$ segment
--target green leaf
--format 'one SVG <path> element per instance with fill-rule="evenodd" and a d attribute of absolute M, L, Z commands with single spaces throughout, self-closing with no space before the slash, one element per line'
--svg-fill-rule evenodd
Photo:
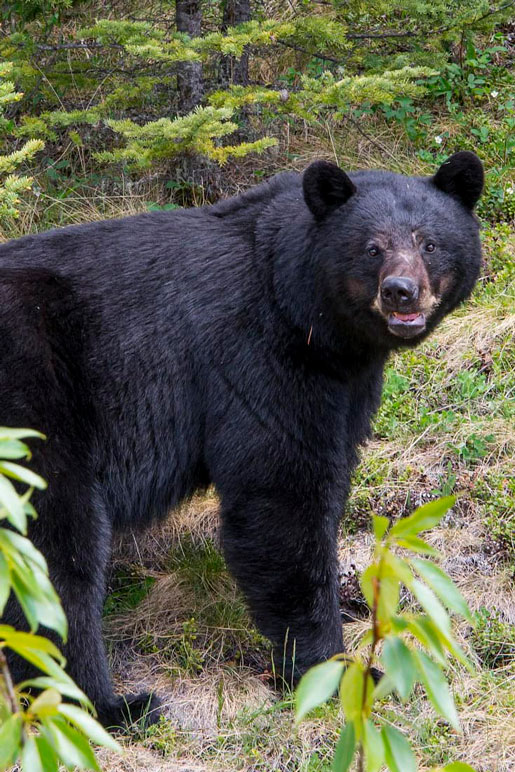
<path fill-rule="evenodd" d="M 2 552 L 0 552 L 0 617 L 3 612 L 11 591 L 9 566 Z"/>
<path fill-rule="evenodd" d="M 363 737 L 362 741 L 365 755 L 365 768 L 366 772 L 379 772 L 384 762 L 384 758 L 385 754 L 382 736 L 376 728 L 371 720 L 367 719 L 364 723 L 363 730 Z"/>
<path fill-rule="evenodd" d="M 35 739 L 42 766 L 43 772 L 58 772 L 58 765 L 59 767 L 57 756 L 54 750 L 46 738 L 42 735 L 35 737 Z M 31 772 L 33 771 L 28 769 L 23 772 Z"/>
<path fill-rule="evenodd" d="M 367 679 L 366 698 L 364 703 L 365 715 L 369 715 L 374 701 L 374 697 L 375 685 L 374 680 L 371 675 L 367 675 Z"/>
<path fill-rule="evenodd" d="M 340 737 L 335 750 L 332 767 L 332 772 L 347 772 L 352 762 L 354 755 L 356 745 L 354 725 L 350 722 L 344 726 L 341 732 Z"/>
<path fill-rule="evenodd" d="M 27 526 L 27 519 L 22 502 L 11 482 L 0 474 L 0 505 L 4 507 L 7 511 L 7 518 L 11 524 L 21 532 L 26 534 Z"/>
<path fill-rule="evenodd" d="M 43 764 L 36 741 L 36 737 L 33 735 L 29 735 L 26 739 L 22 748 L 21 755 L 21 765 L 23 772 L 47 772 L 46 768 Z"/>
<path fill-rule="evenodd" d="M 391 616 L 391 623 L 392 631 L 401 634 L 408 629 L 410 615 L 402 614 Z"/>
<path fill-rule="evenodd" d="M 30 629 L 33 633 L 38 628 L 38 619 L 32 598 L 28 592 L 24 584 L 20 579 L 19 575 L 13 573 L 11 576 L 11 585 L 26 618 L 29 624 Z"/>
<path fill-rule="evenodd" d="M 473 617 L 464 598 L 454 583 L 450 578 L 442 569 L 431 562 L 417 559 L 412 559 L 412 564 L 420 575 L 448 608 L 461 615 L 471 623 L 473 622 Z"/>
<path fill-rule="evenodd" d="M 372 609 L 374 605 L 374 597 L 373 580 L 378 578 L 378 565 L 372 564 L 360 575 L 360 586 L 364 596 L 370 609 Z"/>
<path fill-rule="evenodd" d="M 32 630 L 36 630 L 38 623 L 57 631 L 64 640 L 67 634 L 67 621 L 59 599 L 49 580 L 47 575 L 34 565 L 31 567 L 26 564 L 17 562 L 16 566 L 12 567 L 11 576 L 11 583 L 21 606 L 28 620 Z"/>
<path fill-rule="evenodd" d="M 357 662 L 353 662 L 346 670 L 340 684 L 340 699 L 347 721 L 352 722 L 360 719 L 362 706 L 363 685 L 365 673 L 362 667 Z"/>
<path fill-rule="evenodd" d="M 389 573 L 399 579 L 406 587 L 410 587 L 413 579 L 413 575 L 409 565 L 406 560 L 401 559 L 389 551 L 386 551 L 384 557 L 384 561 L 389 570 Z"/>
<path fill-rule="evenodd" d="M 422 607 L 426 612 L 434 624 L 447 636 L 451 634 L 451 625 L 449 617 L 444 608 L 431 589 L 415 578 L 412 584 L 411 590 Z"/>
<path fill-rule="evenodd" d="M 37 519 L 37 513 L 30 501 L 26 500 L 25 499 L 24 506 L 24 510 L 26 515 L 32 517 L 33 519 Z"/>
<path fill-rule="evenodd" d="M 0 427 L 0 442 L 7 440 L 18 439 L 35 438 L 46 439 L 45 435 L 37 431 L 30 429 L 24 429 L 5 427 Z"/>
<path fill-rule="evenodd" d="M 48 654 L 25 647 L 9 644 L 9 648 L 10 648 L 22 657 L 48 675 L 58 678 L 65 674 L 56 662 Z"/>
<path fill-rule="evenodd" d="M 385 668 L 386 673 L 394 684 L 397 691 L 404 702 L 411 692 L 416 679 L 415 664 L 411 651 L 403 642 L 400 638 L 394 637 L 388 637 L 385 642 L 381 658 Z"/>
<path fill-rule="evenodd" d="M 121 752 L 121 747 L 112 736 L 108 734 L 102 726 L 88 713 L 77 706 L 66 704 L 61 704 L 58 709 L 63 716 L 81 730 L 92 742 L 106 747 L 114 751 Z"/>
<path fill-rule="evenodd" d="M 429 618 L 421 615 L 410 620 L 408 627 L 409 631 L 428 649 L 439 664 L 445 667 L 447 664 L 447 658 L 444 646 L 441 639 L 438 634 L 436 629 Z"/>
<path fill-rule="evenodd" d="M 0 728 L 0 770 L 9 769 L 15 761 L 18 754 L 18 750 L 21 743 L 21 739 L 22 719 L 21 715 L 11 715 L 3 724 Z"/>
<path fill-rule="evenodd" d="M 410 746 L 405 738 L 398 730 L 391 726 L 384 725 L 381 732 L 385 753 L 385 760 L 391 772 L 417 772 L 417 766 L 415 757 Z"/>
<path fill-rule="evenodd" d="M 436 629 L 435 631 L 442 644 L 456 659 L 466 667 L 471 674 L 475 674 L 475 670 L 474 666 L 468 658 L 463 650 L 451 635 L 445 636 L 443 634 L 440 630 Z"/>
<path fill-rule="evenodd" d="M 428 543 L 424 540 L 417 536 L 405 536 L 407 537 L 397 538 L 396 541 L 398 545 L 416 553 L 425 554 L 433 557 L 437 557 L 441 554 Z"/>
<path fill-rule="evenodd" d="M 28 688 L 44 689 L 53 688 L 57 689 L 61 695 L 78 701 L 85 707 L 93 712 L 94 708 L 90 700 L 73 682 L 63 681 L 56 678 L 52 678 L 48 676 L 40 676 L 35 678 L 26 680 L 18 685 L 18 689 L 22 691 Z"/>
<path fill-rule="evenodd" d="M 87 741 L 80 733 L 68 724 L 59 716 L 44 719 L 42 725 L 46 731 L 45 735 L 55 750 L 59 758 L 70 771 L 77 767 L 83 770 L 93 770 L 96 772 L 101 772 L 92 750 Z"/>
<path fill-rule="evenodd" d="M 379 622 L 388 622 L 397 609 L 399 601 L 400 585 L 399 580 L 395 577 L 383 572 L 380 579 L 379 592 L 379 598 L 377 608 L 377 617 Z"/>
<path fill-rule="evenodd" d="M 385 674 L 381 678 L 375 687 L 373 692 L 372 697 L 373 702 L 380 700 L 389 695 L 395 690 L 395 686 L 391 679 Z"/>
<path fill-rule="evenodd" d="M 443 630 L 428 616 L 419 615 L 413 616 L 409 623 L 409 629 L 427 648 L 431 653 L 434 659 L 444 667 L 447 665 L 447 658 L 446 649 L 473 674 L 475 671 L 474 667 L 461 648 L 454 639 L 451 632 L 447 632 Z"/>
<path fill-rule="evenodd" d="M 18 481 L 42 490 L 46 489 L 47 485 L 46 481 L 41 477 L 32 471 L 18 464 L 7 461 L 2 461 L 0 464 L 0 473 L 10 477 Z"/>
<path fill-rule="evenodd" d="M 25 632 L 17 631 L 13 628 L 8 629 L 0 628 L 0 633 L 4 636 L 7 646 L 22 648 L 27 648 L 36 651 L 45 652 L 64 664 L 66 659 L 54 643 L 42 636 Z"/>
<path fill-rule="evenodd" d="M 437 772 L 477 772 L 470 766 L 462 762 L 453 762 L 441 768 L 438 768 Z"/>
<path fill-rule="evenodd" d="M 432 528 L 439 523 L 446 513 L 455 504 L 455 496 L 447 496 L 423 505 L 415 510 L 411 516 L 400 520 L 391 528 L 390 535 L 395 537 L 416 536 L 421 532 Z"/>
<path fill-rule="evenodd" d="M 58 690 L 54 688 L 48 688 L 36 697 L 36 699 L 31 704 L 28 712 L 32 715 L 40 717 L 57 713 L 58 706 L 61 702 L 61 696 Z"/>
<path fill-rule="evenodd" d="M 334 694 L 337 689 L 345 667 L 345 663 L 340 660 L 336 660 L 332 659 L 315 666 L 306 672 L 303 676 L 296 691 L 295 703 L 296 719 L 297 723 L 311 710 L 325 702 Z"/>
<path fill-rule="evenodd" d="M 28 457 L 30 453 L 28 446 L 18 440 L 12 439 L 14 440 L 0 440 L 0 458 L 15 460 Z"/>
<path fill-rule="evenodd" d="M 380 543 L 390 524 L 390 520 L 386 517 L 382 516 L 378 516 L 373 514 L 372 517 L 374 535 L 376 539 Z"/>
<path fill-rule="evenodd" d="M 427 693 L 428 697 L 438 714 L 447 720 L 453 728 L 459 731 L 460 727 L 459 720 L 454 701 L 446 679 L 440 667 L 435 663 L 421 651 L 414 651 L 413 654 L 419 665 L 418 670 Z"/>
<path fill-rule="evenodd" d="M 373 630 L 369 629 L 370 630 L 366 630 L 360 639 L 356 651 L 358 651 L 366 647 L 372 643 L 374 638 Z"/>
<path fill-rule="evenodd" d="M 22 554 L 25 559 L 31 561 L 41 569 L 44 573 L 48 573 L 46 561 L 41 552 L 39 552 L 30 540 L 16 532 L 5 529 L 0 529 L 0 549 L 4 550 L 10 554 L 14 550 Z"/>

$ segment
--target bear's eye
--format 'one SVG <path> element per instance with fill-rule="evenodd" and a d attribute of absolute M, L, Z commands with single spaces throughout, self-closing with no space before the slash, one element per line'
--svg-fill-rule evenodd
<path fill-rule="evenodd" d="M 425 246 L 425 251 L 431 253 L 435 251 L 436 247 L 436 245 L 432 242 L 428 242 Z"/>
<path fill-rule="evenodd" d="M 368 253 L 371 257 L 375 257 L 378 256 L 380 251 L 379 248 L 375 247 L 376 246 L 372 246 L 367 249 Z"/>

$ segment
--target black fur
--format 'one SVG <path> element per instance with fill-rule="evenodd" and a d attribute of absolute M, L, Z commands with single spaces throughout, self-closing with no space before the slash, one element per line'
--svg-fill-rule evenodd
<path fill-rule="evenodd" d="M 433 179 L 434 184 L 440 189 L 461 201 L 466 208 L 473 209 L 481 194 L 484 182 L 484 175 L 482 165 L 477 156 L 469 151 L 460 151 L 449 158 L 440 168 Z"/>
<path fill-rule="evenodd" d="M 144 525 L 164 515 L 198 488 L 214 482 L 221 499 L 224 553 L 262 631 L 290 658 L 294 648 L 296 673 L 343 648 L 338 598 L 336 536 L 353 469 L 379 403 L 384 362 L 392 348 L 415 343 L 392 336 L 382 315 L 372 307 L 378 288 L 381 259 L 370 256 L 367 246 L 380 232 L 398 251 L 418 228 L 439 245 L 425 263 L 433 285 L 446 287 L 424 334 L 471 292 L 480 267 L 477 220 L 455 198 L 459 178 L 461 200 L 469 202 L 476 197 L 476 181 L 465 174 L 460 160 L 460 175 L 440 172 L 432 179 L 409 178 L 384 172 L 359 172 L 349 178 L 330 164 L 315 164 L 302 175 L 282 174 L 242 195 L 205 208 L 143 215 L 51 231 L 0 246 L 0 424 L 34 427 L 46 433 L 48 440 L 35 449 L 33 467 L 47 479 L 50 487 L 36 502 L 40 515 L 29 534 L 45 555 L 71 625 L 66 651 L 69 671 L 95 703 L 105 724 L 123 720 L 123 702 L 113 694 L 99 627 L 112 529 Z M 5 620 L 20 626 L 22 613 L 11 603 Z M 146 702 L 146 694 L 130 699 L 137 712 Z M 462 186 L 467 179 L 475 193 L 468 195 Z M 18 662 L 15 678 L 24 675 Z"/>
<path fill-rule="evenodd" d="M 303 188 L 304 198 L 315 219 L 322 220 L 330 213 L 345 203 L 356 190 L 354 185 L 346 173 L 333 164 L 323 161 L 319 161 L 311 164 L 303 174 Z"/>

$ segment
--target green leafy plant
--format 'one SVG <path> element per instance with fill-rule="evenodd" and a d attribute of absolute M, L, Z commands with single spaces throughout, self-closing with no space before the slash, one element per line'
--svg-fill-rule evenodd
<path fill-rule="evenodd" d="M 330 699 L 338 689 L 345 720 L 333 761 L 333 772 L 347 772 L 357 754 L 359 772 L 378 772 L 386 766 L 392 772 L 416 772 L 417 763 L 407 738 L 399 730 L 375 714 L 377 701 L 394 691 L 404 703 L 419 682 L 435 710 L 456 732 L 460 727 L 456 706 L 444 673 L 451 656 L 472 671 L 472 665 L 454 638 L 448 611 L 456 612 L 472 623 L 473 618 L 463 597 L 448 575 L 430 559 L 439 553 L 419 534 L 437 525 L 455 502 L 455 497 L 447 496 L 419 507 L 412 515 L 392 525 L 387 517 L 373 515 L 375 542 L 373 563 L 362 573 L 360 584 L 371 613 L 371 629 L 364 634 L 354 657 L 340 654 L 308 671 L 301 680 L 296 693 L 296 717 L 299 722 L 310 710 Z M 399 609 L 400 591 L 403 585 L 422 608 L 420 613 Z M 432 772 L 474 772 L 466 763 L 454 762 Z M 377 665 L 385 672 L 376 686 L 372 676 Z M 398 554 L 400 547 L 404 556 Z"/>
<path fill-rule="evenodd" d="M 488 455 L 490 445 L 495 439 L 494 435 L 490 434 L 483 436 L 473 433 L 462 442 L 456 445 L 449 443 L 449 447 L 458 454 L 463 461 L 468 464 L 473 465 Z"/>
<path fill-rule="evenodd" d="M 40 624 L 56 632 L 65 640 L 67 633 L 67 621 L 58 597 L 49 579 L 46 561 L 27 536 L 28 519 L 37 516 L 30 499 L 35 487 L 43 491 L 47 484 L 41 477 L 16 461 L 30 459 L 30 450 L 23 440 L 44 437 L 36 431 L 0 427 L 0 519 L 9 524 L 10 528 L 0 527 L 0 617 L 12 591 L 27 618 L 30 632 L 21 632 L 8 625 L 0 625 L 0 770 L 6 770 L 16 763 L 25 772 L 57 772 L 60 763 L 68 769 L 83 769 L 100 770 L 89 740 L 117 751 L 120 746 L 97 722 L 91 714 L 95 710 L 87 697 L 64 671 L 65 659 L 57 647 L 48 639 L 35 633 Z M 24 658 L 43 673 L 15 686 L 9 670 L 6 649 Z M 80 704 L 66 703 L 62 697 L 67 697 Z"/>
<path fill-rule="evenodd" d="M 503 618 L 499 612 L 490 610 L 482 606 L 474 615 L 476 625 L 471 634 L 471 643 L 483 666 L 492 669 L 510 666 L 515 662 L 515 630 L 511 624 Z"/>

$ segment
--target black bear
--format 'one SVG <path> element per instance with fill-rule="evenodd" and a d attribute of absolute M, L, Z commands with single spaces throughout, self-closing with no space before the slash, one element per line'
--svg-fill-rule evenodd
<path fill-rule="evenodd" d="M 70 623 L 70 637 L 65 649 L 70 674 L 92 699 L 104 724 L 119 725 L 128 711 L 134 719 L 147 706 L 150 695 L 114 695 L 101 636 L 101 616 L 112 531 L 142 525 L 162 516 L 198 488 L 213 483 L 220 494 L 223 550 L 260 630 L 271 639 L 295 675 L 343 648 L 338 595 L 337 532 L 360 442 L 366 438 L 380 399 L 383 367 L 391 350 L 419 342 L 472 291 L 480 266 L 479 226 L 472 211 L 483 187 L 483 168 L 475 154 L 460 151 L 447 160 L 430 179 L 377 171 L 347 174 L 328 162 L 315 162 L 302 174 L 284 173 L 241 195 L 202 208 L 148 214 L 66 228 L 18 239 L 0 246 L 0 424 L 43 430 L 49 439 L 35 451 L 34 468 L 49 480 L 48 490 L 38 498 L 39 519 L 31 525 L 30 536 L 45 555 Z M 5 620 L 21 626 L 21 613 L 12 602 Z M 14 663 L 16 679 L 24 676 L 20 662 Z"/>

